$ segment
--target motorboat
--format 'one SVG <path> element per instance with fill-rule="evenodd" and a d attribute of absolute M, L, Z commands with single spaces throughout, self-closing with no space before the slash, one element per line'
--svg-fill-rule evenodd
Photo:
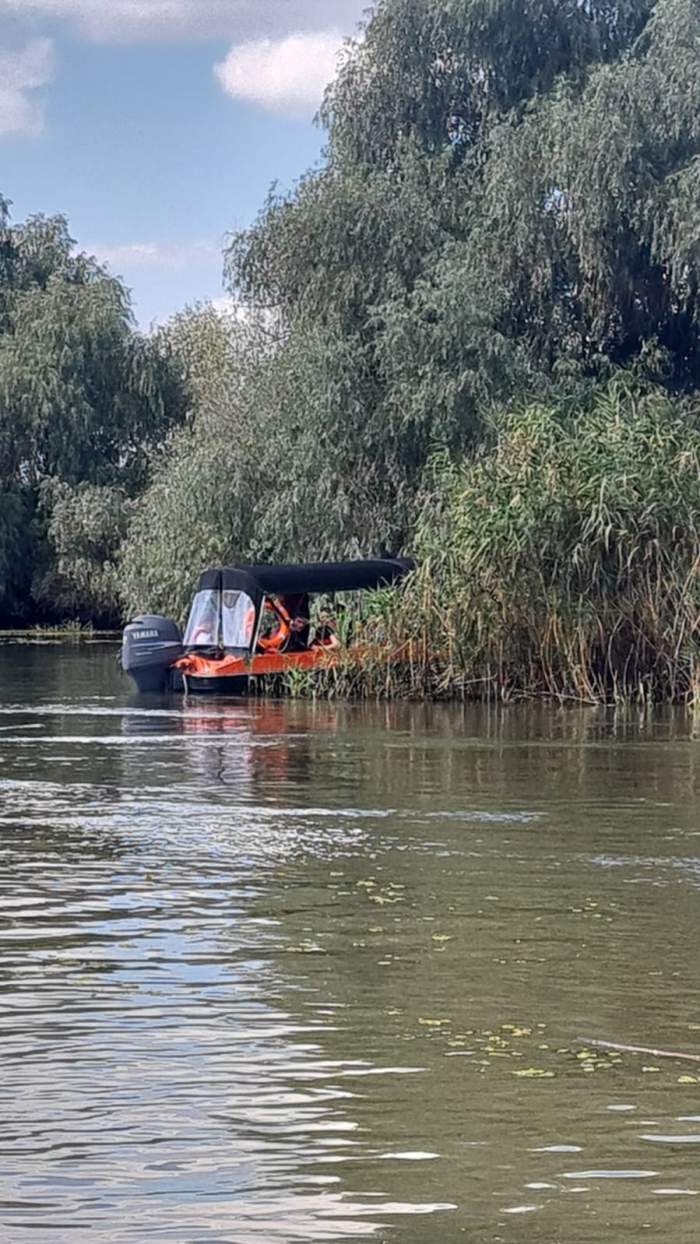
<path fill-rule="evenodd" d="M 342 658 L 362 660 L 362 649 L 343 642 L 337 621 L 327 612 L 312 624 L 311 596 L 334 597 L 339 593 L 374 590 L 397 583 L 414 567 L 408 559 L 376 559 L 338 562 L 210 568 L 201 573 L 183 636 L 176 622 L 157 615 L 142 614 L 124 629 L 120 662 L 141 693 L 183 692 L 189 694 L 240 695 L 249 691 L 252 680 L 296 670 L 305 671 L 332 666 Z"/>

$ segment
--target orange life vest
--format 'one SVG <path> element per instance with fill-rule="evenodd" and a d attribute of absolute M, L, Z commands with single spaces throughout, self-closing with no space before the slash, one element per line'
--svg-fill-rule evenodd
<path fill-rule="evenodd" d="M 278 617 L 278 623 L 274 630 L 268 636 L 259 638 L 258 645 L 264 652 L 276 652 L 283 651 L 289 639 L 291 632 L 291 619 L 285 607 L 280 602 L 268 602 Z"/>

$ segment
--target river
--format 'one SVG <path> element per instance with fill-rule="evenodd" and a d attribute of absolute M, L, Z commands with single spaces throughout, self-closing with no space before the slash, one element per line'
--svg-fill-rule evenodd
<path fill-rule="evenodd" d="M 700 1233 L 700 1062 L 597 1050 L 594 1039 L 700 1054 L 700 997 L 696 957 L 700 922 L 699 744 L 689 715 L 566 709 L 157 700 L 139 704 L 115 666 L 113 645 L 0 644 L 0 1238 L 5 1242 L 247 1244 L 367 1239 L 415 1244 L 456 1242 L 694 1244 Z"/>

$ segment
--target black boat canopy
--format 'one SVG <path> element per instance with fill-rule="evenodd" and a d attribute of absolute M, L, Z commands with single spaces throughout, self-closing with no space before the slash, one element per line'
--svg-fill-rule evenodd
<path fill-rule="evenodd" d="M 244 591 L 255 602 L 265 595 L 288 595 L 338 592 L 378 588 L 394 583 L 414 568 L 414 563 L 407 559 L 377 559 L 353 561 L 280 565 L 261 565 L 213 568 L 205 571 L 200 577 L 198 591 Z"/>

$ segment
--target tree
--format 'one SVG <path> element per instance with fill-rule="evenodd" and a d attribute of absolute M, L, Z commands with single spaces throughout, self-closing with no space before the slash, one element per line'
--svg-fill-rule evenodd
<path fill-rule="evenodd" d="M 65 493 L 42 488 L 47 479 L 76 488 L 85 483 L 135 495 L 144 485 L 153 448 L 184 415 L 182 384 L 171 353 L 159 343 L 135 332 L 126 289 L 93 259 L 76 251 L 64 218 L 33 217 L 19 227 L 10 225 L 7 203 L 0 201 L 0 485 L 22 501 L 7 511 L 5 541 L 14 549 L 29 543 L 28 556 L 35 572 L 8 562 L 0 587 L 0 610 L 31 612 L 27 582 L 42 582 L 41 607 L 51 610 L 46 561 L 51 545 L 46 542 L 51 522 L 49 500 Z"/>
<path fill-rule="evenodd" d="M 134 504 L 121 486 L 94 486 L 84 482 L 74 487 L 53 476 L 41 482 L 38 512 L 46 523 L 46 564 L 43 568 L 35 559 L 32 587 L 32 598 L 51 614 L 88 621 L 107 627 L 117 625 L 120 619 L 119 577 L 116 561 Z"/>
<path fill-rule="evenodd" d="M 396 545 L 410 538 L 411 517 L 429 453 L 440 444 L 456 455 L 471 451 L 488 432 L 488 405 L 524 391 L 576 401 L 596 381 L 640 360 L 670 387 L 697 382 L 698 156 L 700 18 L 696 0 L 569 3 L 552 0 L 384 0 L 370 17 L 362 40 L 348 46 L 338 79 L 330 88 L 321 114 L 328 130 L 327 161 L 286 197 L 271 196 L 254 227 L 233 237 L 226 256 L 230 289 L 249 306 L 276 308 L 305 363 L 307 396 L 294 415 L 315 445 L 322 441 L 335 489 L 347 495 L 345 547 Z M 324 463 L 318 455 L 313 480 L 322 489 Z"/>
<path fill-rule="evenodd" d="M 264 420 L 270 404 L 257 401 L 266 377 L 265 363 L 272 351 L 266 340 L 270 328 L 219 314 L 211 307 L 197 306 L 178 314 L 160 331 L 160 349 L 178 358 L 186 394 L 187 418 L 185 425 L 174 430 L 153 459 L 151 481 L 135 509 L 120 559 L 121 594 L 128 613 L 147 608 L 184 616 L 198 571 L 207 563 L 240 558 L 255 547 L 258 507 L 269 493 L 259 476 L 259 459 L 269 441 Z"/>
<path fill-rule="evenodd" d="M 404 139 L 412 137 L 426 156 L 441 154 L 447 145 L 468 150 L 479 144 L 496 118 L 520 111 L 531 101 L 548 93 L 562 77 L 579 85 L 591 67 L 618 59 L 632 46 L 654 6 L 651 0 L 486 0 L 387 0 L 377 5 L 365 29 L 364 38 L 350 45 L 340 73 L 328 92 L 321 115 L 329 133 L 329 164 L 342 170 L 391 166 Z"/>

